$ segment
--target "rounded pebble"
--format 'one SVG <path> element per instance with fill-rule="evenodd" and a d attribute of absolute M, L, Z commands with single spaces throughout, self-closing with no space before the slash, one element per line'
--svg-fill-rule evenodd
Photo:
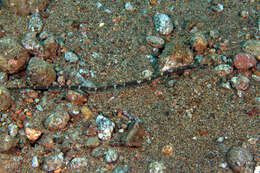
<path fill-rule="evenodd" d="M 77 62 L 79 60 L 78 56 L 74 53 L 70 51 L 66 51 L 64 55 L 64 57 L 66 60 L 67 61 L 73 63 L 73 62 Z"/>
<path fill-rule="evenodd" d="M 253 67 L 255 66 L 257 62 L 255 58 L 251 55 L 247 53 L 240 53 L 236 55 L 234 59 L 234 64 L 237 69 L 244 70 L 248 70 L 248 69 Z"/>
<path fill-rule="evenodd" d="M 163 35 L 167 35 L 171 33 L 173 30 L 173 24 L 171 19 L 168 15 L 160 13 L 158 13 L 154 15 L 154 20 L 155 30 L 159 32 L 159 33 Z"/>
<path fill-rule="evenodd" d="M 96 123 L 98 128 L 98 138 L 102 140 L 107 140 L 111 139 L 113 131 L 115 127 L 115 126 L 114 122 L 113 122 L 107 118 L 102 115 L 98 115 L 96 119 Z"/>
<path fill-rule="evenodd" d="M 164 163 L 155 161 L 151 163 L 150 162 L 148 169 L 149 169 L 149 173 L 164 173 L 166 170 L 166 165 L 165 167 Z"/>
<path fill-rule="evenodd" d="M 238 76 L 232 77 L 231 82 L 232 86 L 238 90 L 239 90 L 243 91 L 248 89 L 249 85 L 249 81 L 250 82 L 248 78 L 246 76 L 240 75 Z"/>
<path fill-rule="evenodd" d="M 35 13 L 31 15 L 29 21 L 29 25 L 28 27 L 30 31 L 40 33 L 43 27 L 43 23 L 40 17 L 40 14 L 39 13 Z"/>
<path fill-rule="evenodd" d="M 233 146 L 227 153 L 227 161 L 229 165 L 234 172 L 253 172 L 250 167 L 252 166 L 253 160 L 253 156 L 250 152 L 245 149 L 241 147 L 239 147 Z"/>
<path fill-rule="evenodd" d="M 9 90 L 3 87 L 0 87 L 0 111 L 4 111 L 8 109 L 11 105 L 12 101 L 11 96 Z"/>
<path fill-rule="evenodd" d="M 255 56 L 257 60 L 258 59 L 260 62 L 260 40 L 249 40 L 244 43 L 242 49 L 243 47 L 243 49 L 246 53 L 250 53 L 250 54 Z"/>
<path fill-rule="evenodd" d="M 156 36 L 147 36 L 146 39 L 147 43 L 153 47 L 158 48 L 163 48 L 163 47 L 165 43 L 164 39 L 160 37 Z"/>
<path fill-rule="evenodd" d="M 116 167 L 112 170 L 112 173 L 127 173 L 129 170 L 127 165 L 120 165 Z"/>
<path fill-rule="evenodd" d="M 197 51 L 196 52 L 200 54 L 204 52 L 207 47 L 208 42 L 207 41 L 204 35 L 205 34 L 203 34 L 199 32 L 195 33 L 191 38 L 191 42 L 193 50 Z"/>
<path fill-rule="evenodd" d="M 216 73 L 220 76 L 223 76 L 231 74 L 233 71 L 233 69 L 230 65 L 226 64 L 221 64 L 215 67 L 215 69 Z"/>
<path fill-rule="evenodd" d="M 105 159 L 107 163 L 111 163 L 116 161 L 118 158 L 118 152 L 117 151 L 113 149 L 109 149 L 105 154 Z"/>
<path fill-rule="evenodd" d="M 75 169 L 84 168 L 82 167 L 87 167 L 88 166 L 88 162 L 86 158 L 78 157 L 73 159 L 72 160 L 70 163 L 71 168 Z"/>

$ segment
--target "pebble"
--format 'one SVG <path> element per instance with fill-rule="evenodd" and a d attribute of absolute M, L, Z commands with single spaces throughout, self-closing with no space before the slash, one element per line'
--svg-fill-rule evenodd
<path fill-rule="evenodd" d="M 119 156 L 118 157 L 118 152 L 117 151 L 113 149 L 109 149 L 105 154 L 105 159 L 107 163 L 111 163 L 117 161 L 117 160 Z"/>
<path fill-rule="evenodd" d="M 155 13 L 153 20 L 154 20 L 155 30 L 159 32 L 160 34 L 165 35 L 169 35 L 173 30 L 173 24 L 171 19 L 168 15 L 161 13 L 157 13 L 156 15 Z"/>
<path fill-rule="evenodd" d="M 256 57 L 256 59 L 260 61 L 260 40 L 249 40 L 245 42 L 242 47 L 245 52 L 250 54 Z"/>
<path fill-rule="evenodd" d="M 22 47 L 16 39 L 12 37 L 8 36 L 7 36 L 0 39 L 0 71 L 5 72 L 9 74 L 13 74 L 16 73 L 25 67 L 27 62 L 28 62 L 30 56 L 28 51 Z"/>
<path fill-rule="evenodd" d="M 106 147 L 105 149 L 104 146 L 100 146 L 95 148 L 91 151 L 91 156 L 95 158 L 100 158 L 104 156 L 106 151 Z"/>
<path fill-rule="evenodd" d="M 224 9 L 224 5 L 219 3 L 212 5 L 211 8 L 213 11 L 218 12 L 222 12 Z"/>
<path fill-rule="evenodd" d="M 10 136 L 10 135 L 5 134 L 1 133 L 0 136 L 0 152 L 4 152 L 9 150 L 17 145 L 18 141 L 18 138 Z"/>
<path fill-rule="evenodd" d="M 248 70 L 248 69 L 253 67 L 255 66 L 257 62 L 255 58 L 251 55 L 247 53 L 238 53 L 235 57 L 233 61 L 234 62 L 234 66 L 238 69 L 243 70 Z"/>
<path fill-rule="evenodd" d="M 15 137 L 17 135 L 18 131 L 18 126 L 13 123 L 12 123 L 8 125 L 9 134 L 10 136 Z"/>
<path fill-rule="evenodd" d="M 226 64 L 221 64 L 217 66 L 216 65 L 215 70 L 219 77 L 220 76 L 225 76 L 231 74 L 233 71 L 233 69 L 230 65 Z"/>
<path fill-rule="evenodd" d="M 8 109 L 11 105 L 12 102 L 11 95 L 8 89 L 4 88 L 5 87 L 0 87 L 0 111 L 4 111 Z"/>
<path fill-rule="evenodd" d="M 112 173 L 128 173 L 129 171 L 129 169 L 127 165 L 120 165 L 116 167 L 112 170 Z"/>
<path fill-rule="evenodd" d="M 43 165 L 43 170 L 48 171 L 54 171 L 62 167 L 64 161 L 63 154 L 64 153 L 59 153 L 59 154 L 47 156 L 44 160 Z"/>
<path fill-rule="evenodd" d="M 64 55 L 65 60 L 71 63 L 74 63 L 78 61 L 79 59 L 79 57 L 74 53 L 70 51 L 66 51 Z"/>
<path fill-rule="evenodd" d="M 30 15 L 28 27 L 28 29 L 32 32 L 40 33 L 42 31 L 43 27 L 43 23 L 41 17 L 40 19 L 40 14 L 38 13 L 32 13 L 34 14 Z"/>
<path fill-rule="evenodd" d="M 133 11 L 135 9 L 133 5 L 132 6 L 131 2 L 126 2 L 125 5 L 125 9 L 128 11 Z"/>
<path fill-rule="evenodd" d="M 133 122 L 128 126 L 128 130 L 127 131 L 123 136 L 121 140 L 124 144 L 125 146 L 130 147 L 141 147 L 143 142 L 143 138 L 144 134 L 145 134 L 144 129 L 142 125 L 139 121 L 135 121 Z"/>
<path fill-rule="evenodd" d="M 164 173 L 166 171 L 166 167 L 163 162 L 153 161 L 153 162 L 149 164 L 148 169 L 149 169 L 149 173 Z"/>
<path fill-rule="evenodd" d="M 95 137 L 89 137 L 86 142 L 85 146 L 89 148 L 94 148 L 99 146 L 100 144 L 100 142 L 97 136 L 93 136 Z"/>
<path fill-rule="evenodd" d="M 39 58 L 31 58 L 28 65 L 27 70 L 27 75 L 32 83 L 39 84 L 37 85 L 44 86 L 48 86 L 52 84 L 56 79 L 56 73 L 53 67 L 53 65 Z"/>
<path fill-rule="evenodd" d="M 107 140 L 111 139 L 113 131 L 115 127 L 115 123 L 113 122 L 109 119 L 100 114 L 99 114 L 96 119 L 96 122 L 98 130 L 98 138 L 101 140 Z"/>
<path fill-rule="evenodd" d="M 41 136 L 42 132 L 41 131 L 34 128 L 26 127 L 25 129 L 25 133 L 27 137 L 30 141 L 35 141 Z"/>
<path fill-rule="evenodd" d="M 249 173 L 254 171 L 250 168 L 252 168 L 253 160 L 253 156 L 250 152 L 245 149 L 241 147 L 233 146 L 227 153 L 227 154 L 226 158 L 229 165 L 234 172 L 245 172 Z"/>
<path fill-rule="evenodd" d="M 236 89 L 242 91 L 244 91 L 248 89 L 250 80 L 245 76 L 241 75 L 233 77 L 232 76 L 231 82 L 232 86 Z"/>
<path fill-rule="evenodd" d="M 39 163 L 40 165 L 39 160 L 37 156 L 33 156 L 32 159 L 32 167 L 35 168 L 39 167 Z"/>
<path fill-rule="evenodd" d="M 67 124 L 70 118 L 70 115 L 68 113 L 66 107 L 65 109 L 63 105 L 58 105 L 52 113 L 48 115 L 47 119 L 44 122 L 45 127 L 50 130 L 59 130 L 64 128 Z"/>
<path fill-rule="evenodd" d="M 75 157 L 77 158 L 73 158 L 70 163 L 70 167 L 74 169 L 78 169 L 83 168 L 88 166 L 88 162 L 86 158 L 80 157 Z"/>
<path fill-rule="evenodd" d="M 147 36 L 146 38 L 146 42 L 151 46 L 157 48 L 163 48 L 165 43 L 164 39 L 158 36 Z"/>
<path fill-rule="evenodd" d="M 249 16 L 249 12 L 247 10 L 243 10 L 240 12 L 240 16 L 243 18 L 247 18 Z"/>

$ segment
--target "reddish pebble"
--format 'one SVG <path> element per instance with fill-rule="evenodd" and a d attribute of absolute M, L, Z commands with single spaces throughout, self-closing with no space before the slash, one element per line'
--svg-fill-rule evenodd
<path fill-rule="evenodd" d="M 244 70 L 248 70 L 250 68 L 255 66 L 257 62 L 255 58 L 251 55 L 246 53 L 240 53 L 236 55 L 234 59 L 234 64 L 237 69 Z"/>

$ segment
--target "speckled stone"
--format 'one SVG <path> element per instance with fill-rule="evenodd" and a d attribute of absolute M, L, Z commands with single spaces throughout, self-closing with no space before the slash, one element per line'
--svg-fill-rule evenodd
<path fill-rule="evenodd" d="M 233 63 L 234 61 L 234 64 L 237 69 L 244 70 L 248 70 L 248 69 L 253 67 L 255 66 L 257 62 L 255 58 L 251 55 L 247 53 L 238 53 L 235 57 Z"/>
<path fill-rule="evenodd" d="M 11 105 L 12 100 L 11 97 L 9 90 L 3 87 L 0 87 L 0 111 L 4 111 L 8 109 Z"/>
<path fill-rule="evenodd" d="M 171 19 L 168 15 L 160 13 L 158 13 L 154 15 L 154 20 L 155 30 L 159 32 L 159 33 L 163 35 L 167 35 L 171 33 L 173 30 L 173 24 Z"/>

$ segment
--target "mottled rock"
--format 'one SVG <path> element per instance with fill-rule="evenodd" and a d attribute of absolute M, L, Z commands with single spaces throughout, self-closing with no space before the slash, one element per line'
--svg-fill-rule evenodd
<path fill-rule="evenodd" d="M 237 69 L 244 70 L 248 70 L 248 69 L 253 67 L 255 66 L 257 62 L 255 58 L 251 55 L 247 53 L 240 53 L 236 55 L 234 59 L 234 64 Z"/>
<path fill-rule="evenodd" d="M 63 153 L 59 153 L 59 154 L 47 156 L 44 160 L 43 167 L 42 166 L 43 170 L 48 171 L 54 171 L 62 167 L 62 166 L 64 162 Z"/>
<path fill-rule="evenodd" d="M 220 76 L 223 76 L 231 74 L 233 71 L 233 69 L 230 65 L 226 64 L 221 64 L 215 67 L 215 69 L 216 73 Z"/>
<path fill-rule="evenodd" d="M 44 48 L 44 56 L 45 60 L 47 58 L 53 58 L 58 56 L 62 53 L 60 53 L 60 48 L 58 43 L 56 39 L 53 35 L 49 34 L 47 38 L 46 38 L 41 42 L 44 44 L 42 44 Z"/>
<path fill-rule="evenodd" d="M 39 13 L 33 13 L 30 17 L 28 27 L 28 29 L 32 32 L 40 33 L 43 27 L 43 23 Z"/>
<path fill-rule="evenodd" d="M 114 121 L 113 123 L 110 119 L 109 119 L 105 117 L 102 115 L 98 115 L 97 119 L 96 117 L 96 122 L 98 129 L 98 138 L 102 140 L 107 140 L 111 139 L 113 131 L 115 127 Z"/>
<path fill-rule="evenodd" d="M 45 127 L 49 129 L 50 130 L 56 130 L 63 129 L 67 124 L 70 118 L 70 115 L 69 115 L 65 106 L 61 105 L 62 106 L 57 106 L 53 112 L 48 116 L 44 123 Z M 65 109 L 62 109 L 63 108 Z"/>
<path fill-rule="evenodd" d="M 233 77 L 232 76 L 231 82 L 232 86 L 238 90 L 239 90 L 243 91 L 248 89 L 250 80 L 245 76 L 241 75 Z"/>
<path fill-rule="evenodd" d="M 242 47 L 245 52 L 255 56 L 260 62 L 260 40 L 249 40 L 244 43 L 243 47 Z"/>
<path fill-rule="evenodd" d="M 120 165 L 116 167 L 112 170 L 112 173 L 128 173 L 129 171 L 129 169 L 127 165 Z"/>
<path fill-rule="evenodd" d="M 25 34 L 21 40 L 21 43 L 26 50 L 27 50 L 32 54 L 36 56 L 43 57 L 44 55 L 44 49 L 40 42 L 37 38 L 37 32 L 29 32 Z"/>
<path fill-rule="evenodd" d="M 4 6 L 8 8 L 11 11 L 19 15 L 25 16 L 30 14 L 31 13 L 32 13 L 45 10 L 49 2 L 49 0 L 3 0 L 2 3 L 3 1 Z"/>
<path fill-rule="evenodd" d="M 10 136 L 6 134 L 0 134 L 0 152 L 8 151 L 9 150 L 17 145 L 18 139 L 18 138 Z"/>
<path fill-rule="evenodd" d="M 73 158 L 70 163 L 71 168 L 74 169 L 78 169 L 83 168 L 88 166 L 88 162 L 86 158 L 78 157 L 77 158 Z"/>
<path fill-rule="evenodd" d="M 77 62 L 79 59 L 79 57 L 74 53 L 70 51 L 66 51 L 64 55 L 65 60 L 72 63 L 75 62 Z"/>
<path fill-rule="evenodd" d="M 166 170 L 166 166 L 163 164 L 165 163 L 154 161 L 150 163 L 148 167 L 149 173 L 164 173 Z"/>
<path fill-rule="evenodd" d="M 163 47 L 165 43 L 164 39 L 160 37 L 156 36 L 147 36 L 146 39 L 147 43 L 153 47 L 158 48 L 163 48 Z"/>
<path fill-rule="evenodd" d="M 117 160 L 119 156 L 118 157 L 118 152 L 117 151 L 113 149 L 109 149 L 105 154 L 105 159 L 107 163 L 111 163 L 116 161 Z"/>
<path fill-rule="evenodd" d="M 229 165 L 234 172 L 241 173 L 253 173 L 254 162 L 253 161 L 253 156 L 250 152 L 243 148 L 234 146 L 227 152 L 227 154 L 226 158 Z"/>
<path fill-rule="evenodd" d="M 94 148 L 91 153 L 91 156 L 95 158 L 100 158 L 104 156 L 107 149 L 102 146 L 100 146 L 95 148 Z"/>
<path fill-rule="evenodd" d="M 0 87 L 0 111 L 4 111 L 8 109 L 11 105 L 12 100 L 11 97 L 9 90 L 3 87 Z"/>
<path fill-rule="evenodd" d="M 30 141 L 35 141 L 41 136 L 42 132 L 39 130 L 34 128 L 26 127 L 25 129 L 25 133 L 27 137 Z"/>
<path fill-rule="evenodd" d="M 0 39 L 0 70 L 4 72 L 6 72 L 10 74 L 16 73 L 25 68 L 25 66 L 29 59 L 29 53 L 20 45 L 16 39 L 8 36 L 7 36 Z"/>
<path fill-rule="evenodd" d="M 95 137 L 89 137 L 87 140 L 85 146 L 86 144 L 86 147 L 90 148 L 94 148 L 100 145 L 100 142 L 97 136 L 93 136 Z"/>
<path fill-rule="evenodd" d="M 163 35 L 167 35 L 171 33 L 173 30 L 173 24 L 171 19 L 168 15 L 160 13 L 156 13 L 158 14 L 155 14 L 153 20 L 154 20 L 155 30 L 159 32 L 159 33 Z"/>
<path fill-rule="evenodd" d="M 31 58 L 31 60 L 29 62 L 27 69 L 27 75 L 32 83 L 37 84 L 43 86 L 48 86 L 52 84 L 56 79 L 56 73 L 51 64 L 41 59 L 37 58 Z"/>

